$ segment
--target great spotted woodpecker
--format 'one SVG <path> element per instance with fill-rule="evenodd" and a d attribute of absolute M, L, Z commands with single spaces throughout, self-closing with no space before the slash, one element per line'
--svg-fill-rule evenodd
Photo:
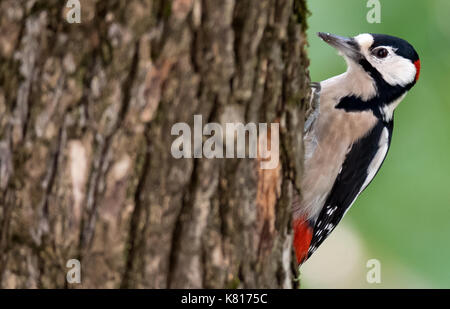
<path fill-rule="evenodd" d="M 420 61 L 417 53 L 409 43 L 402 39 L 387 35 L 377 34 L 361 34 L 352 38 L 343 37 L 326 33 L 318 33 L 319 37 L 327 43 L 336 48 L 346 61 L 348 70 L 344 73 L 321 82 L 315 90 L 316 95 L 320 92 L 320 99 L 317 109 L 306 122 L 304 140 L 305 149 L 304 176 L 302 182 L 302 196 L 295 199 L 293 205 L 294 245 L 298 262 L 302 264 L 319 247 L 340 221 L 362 191 L 367 187 L 379 170 L 389 149 L 393 128 L 393 115 L 396 107 L 418 80 L 420 71 Z"/>

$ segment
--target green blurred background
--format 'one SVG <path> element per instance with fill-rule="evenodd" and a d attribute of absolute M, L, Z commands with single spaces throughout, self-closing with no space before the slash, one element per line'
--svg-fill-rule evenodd
<path fill-rule="evenodd" d="M 365 32 L 390 34 L 406 39 L 414 46 L 420 56 L 422 68 L 419 81 L 396 110 L 394 134 L 390 151 L 379 174 L 356 202 L 335 232 L 302 268 L 302 287 L 336 288 L 344 287 L 383 288 L 393 287 L 406 288 L 450 288 L 450 111 L 449 89 L 450 85 L 450 0 L 381 0 L 381 24 L 370 24 L 365 17 L 369 11 L 366 0 L 308 0 L 310 13 L 308 34 L 309 40 L 310 73 L 313 81 L 320 81 L 345 71 L 345 63 L 335 50 L 324 43 L 316 36 L 316 32 L 321 31 L 350 36 Z M 365 278 L 369 268 L 365 266 L 368 259 L 378 259 L 381 264 L 381 283 L 369 284 Z"/>

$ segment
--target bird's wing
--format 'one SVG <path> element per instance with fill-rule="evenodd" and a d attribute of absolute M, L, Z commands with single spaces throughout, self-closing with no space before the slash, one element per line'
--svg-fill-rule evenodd
<path fill-rule="evenodd" d="M 384 123 L 380 121 L 373 128 L 370 133 L 353 144 L 351 149 L 346 156 L 342 169 L 337 178 L 315 223 L 313 234 L 308 253 L 308 257 L 314 252 L 332 231 L 342 218 L 361 192 L 365 189 L 375 176 L 384 161 L 390 145 L 393 123 Z"/>

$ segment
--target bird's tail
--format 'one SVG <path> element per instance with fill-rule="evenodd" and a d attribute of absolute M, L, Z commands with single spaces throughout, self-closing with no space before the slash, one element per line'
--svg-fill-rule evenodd
<path fill-rule="evenodd" d="M 303 217 L 294 220 L 293 224 L 294 234 L 294 247 L 298 264 L 300 265 L 307 259 L 309 247 L 312 239 L 313 233 L 313 227 L 310 221 Z"/>

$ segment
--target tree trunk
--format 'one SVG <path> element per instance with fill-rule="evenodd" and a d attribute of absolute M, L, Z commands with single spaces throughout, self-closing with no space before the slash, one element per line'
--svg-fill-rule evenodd
<path fill-rule="evenodd" d="M 308 62 L 305 50 L 306 7 L 303 0 L 81 0 L 81 24 L 71 24 L 66 21 L 66 0 L 0 0 L 0 287 L 43 288 L 234 288 L 292 288 L 294 276 L 290 204 L 294 193 L 300 190 L 299 180 L 302 173 L 302 136 L 306 98 L 309 91 Z M 186 122 L 193 128 L 194 115 L 202 115 L 204 122 L 280 123 L 280 166 L 275 169 L 261 169 L 257 159 L 175 159 L 171 153 L 173 123 Z M 81 285 L 66 282 L 67 263 L 72 258 L 81 262 Z"/>

